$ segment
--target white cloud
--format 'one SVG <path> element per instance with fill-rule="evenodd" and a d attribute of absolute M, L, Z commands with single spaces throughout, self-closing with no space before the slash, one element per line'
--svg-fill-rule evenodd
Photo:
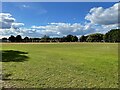
<path fill-rule="evenodd" d="M 12 18 L 12 15 L 8 13 L 0 13 L 0 28 L 6 28 L 4 29 L 9 28 L 11 28 L 11 25 L 14 21 L 15 23 L 15 18 Z"/>
<path fill-rule="evenodd" d="M 108 25 L 113 24 L 117 24 L 118 22 L 118 18 L 120 18 L 118 15 L 118 12 L 120 15 L 120 8 L 119 10 L 118 5 L 120 5 L 120 3 L 116 3 L 116 4 L 109 8 L 105 9 L 102 7 L 96 7 L 91 9 L 85 18 L 86 19 L 90 21 L 91 23 L 95 24 Z"/>
<path fill-rule="evenodd" d="M 22 26 L 24 26 L 24 23 L 12 23 L 11 27 L 16 29 Z"/>
<path fill-rule="evenodd" d="M 15 18 L 13 18 L 11 14 L 7 13 L 0 13 L 0 28 L 5 29 L 15 28 L 19 28 L 20 26 L 24 26 L 24 24 L 23 23 L 19 23 L 15 22 Z"/>
<path fill-rule="evenodd" d="M 22 5 L 23 8 L 29 8 L 31 6 L 27 5 Z"/>
<path fill-rule="evenodd" d="M 25 24 L 16 22 L 16 19 L 12 17 L 13 16 L 9 13 L 0 13 L 0 33 L 3 35 L 0 35 L 0 37 L 5 36 L 13 35 L 17 35 L 17 34 L 21 33 L 20 28 L 21 26 L 25 26 L 23 25 Z"/>
<path fill-rule="evenodd" d="M 77 35 L 83 32 L 82 31 L 83 26 L 79 23 L 69 24 L 71 23 L 49 23 L 48 25 L 44 26 L 33 26 L 31 27 L 37 30 L 39 30 L 40 33 L 48 35 L 59 35 L 57 36 L 62 35 L 62 36 L 65 35 L 70 34 Z"/>

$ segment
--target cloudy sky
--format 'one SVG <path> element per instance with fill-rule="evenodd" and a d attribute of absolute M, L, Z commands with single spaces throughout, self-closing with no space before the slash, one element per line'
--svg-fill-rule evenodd
<path fill-rule="evenodd" d="M 45 35 L 47 35 L 51 37 L 61 37 L 70 34 L 78 36 L 85 35 L 93 33 L 105 33 L 111 29 L 116 29 L 118 24 L 118 10 L 120 13 L 120 9 L 118 9 L 118 7 L 119 3 L 109 2 L 90 2 L 92 3 L 84 2 L 86 3 L 80 2 L 75 3 L 65 2 L 58 3 L 50 2 L 45 2 L 47 3 L 39 2 L 36 3 L 30 2 L 23 3 L 19 2 L 14 3 L 12 2 L 4 2 L 2 5 L 2 13 L 0 13 L 0 25 L 0 33 L 2 33 L 2 37 L 1 35 L 0 38 L 3 37 L 8 37 L 11 35 L 22 35 L 23 37 L 27 36 L 32 37 L 41 37 Z"/>

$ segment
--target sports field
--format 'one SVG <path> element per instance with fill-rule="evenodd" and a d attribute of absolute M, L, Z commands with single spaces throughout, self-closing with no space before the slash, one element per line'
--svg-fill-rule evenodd
<path fill-rule="evenodd" d="M 118 86 L 118 44 L 116 43 L 59 43 L 53 44 L 55 43 L 51 44 L 3 44 L 2 47 L 2 57 L 3 77 L 3 87 L 14 87 L 21 88 L 19 87 L 34 88 L 96 88 L 117 88 Z"/>

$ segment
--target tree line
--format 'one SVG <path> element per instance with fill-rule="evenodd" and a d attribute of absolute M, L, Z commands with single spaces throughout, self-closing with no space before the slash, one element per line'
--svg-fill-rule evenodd
<path fill-rule="evenodd" d="M 45 35 L 41 38 L 36 38 L 24 37 L 23 39 L 21 35 L 17 35 L 16 37 L 12 35 L 8 38 L 2 38 L 2 42 L 79 42 L 77 41 L 82 42 L 120 42 L 120 29 L 113 29 L 109 31 L 105 34 L 97 33 L 86 35 L 82 35 L 79 39 L 78 37 L 73 35 L 69 35 L 62 37 L 56 37 L 50 38 L 49 36 Z"/>

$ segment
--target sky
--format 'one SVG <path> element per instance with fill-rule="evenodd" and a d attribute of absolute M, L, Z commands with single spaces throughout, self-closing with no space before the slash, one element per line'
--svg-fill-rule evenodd
<path fill-rule="evenodd" d="M 70 34 L 78 36 L 85 35 L 93 33 L 105 33 L 109 31 L 111 29 L 115 29 L 117 28 L 118 20 L 118 7 L 119 3 L 111 2 L 25 2 L 3 2 L 2 5 L 2 13 L 0 13 L 0 24 L 2 24 L 2 26 L 0 26 L 0 33 L 2 33 L 2 36 L 0 36 L 1 37 L 8 37 L 11 35 L 22 35 L 23 37 L 27 36 L 32 37 L 41 37 L 45 35 L 47 35 L 51 37 L 61 37 Z"/>

